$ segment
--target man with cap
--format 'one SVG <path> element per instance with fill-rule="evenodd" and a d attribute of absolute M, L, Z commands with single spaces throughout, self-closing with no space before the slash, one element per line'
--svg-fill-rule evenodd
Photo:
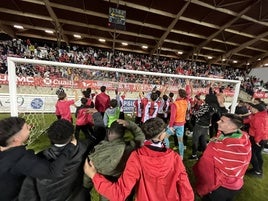
<path fill-rule="evenodd" d="M 249 112 L 245 102 L 243 100 L 239 99 L 238 102 L 238 103 L 235 109 L 235 114 L 236 114 L 243 118 L 247 117 L 250 113 Z"/>
<path fill-rule="evenodd" d="M 251 163 L 253 168 L 251 169 L 247 172 L 248 174 L 253 176 L 262 177 L 263 173 L 263 166 L 262 149 L 264 148 L 265 140 L 268 140 L 268 116 L 265 103 L 261 102 L 257 104 L 249 103 L 248 103 L 251 114 L 248 118 L 244 119 L 244 123 L 249 125 L 249 133 L 252 146 L 252 154 Z"/>

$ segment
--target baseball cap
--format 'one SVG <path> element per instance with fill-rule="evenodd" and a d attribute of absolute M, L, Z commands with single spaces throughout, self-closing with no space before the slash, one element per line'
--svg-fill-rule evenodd
<path fill-rule="evenodd" d="M 266 105 L 263 103 L 253 104 L 255 103 L 248 103 L 250 106 L 258 110 L 258 111 L 262 111 L 266 110 Z"/>

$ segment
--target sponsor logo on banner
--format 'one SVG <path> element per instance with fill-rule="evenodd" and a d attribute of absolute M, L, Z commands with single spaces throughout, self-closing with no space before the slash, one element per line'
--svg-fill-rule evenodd
<path fill-rule="evenodd" d="M 62 86 L 65 88 L 83 89 L 86 88 L 91 87 L 92 90 L 97 90 L 102 86 L 106 86 L 108 91 L 109 90 L 113 90 L 117 87 L 120 90 L 126 89 L 127 91 L 132 92 L 137 92 L 137 89 L 142 88 L 140 89 L 144 92 L 148 92 L 152 90 L 155 86 L 161 91 L 162 90 L 164 86 L 160 85 L 146 84 L 142 84 L 118 82 L 103 81 L 91 80 L 77 80 L 75 81 L 62 78 L 51 78 L 33 77 L 29 76 L 25 77 L 20 76 L 22 77 L 17 77 L 17 80 L 20 85 L 29 86 L 52 87 L 57 87 Z M 207 94 L 209 89 L 207 88 L 194 88 L 193 90 L 194 94 Z M 0 74 L 0 84 L 8 85 L 8 76 L 5 74 Z M 229 89 L 226 89 L 222 92 L 227 96 L 232 96 L 234 95 L 234 91 Z M 178 91 L 178 87 L 174 85 L 170 85 L 169 87 L 169 91 L 175 93 L 179 92 Z M 260 96 L 264 98 L 268 98 L 266 94 L 262 95 L 258 93 L 257 92 L 256 96 Z"/>
<path fill-rule="evenodd" d="M 136 100 L 132 99 L 124 99 L 124 108 L 123 106 L 124 110 L 124 113 L 133 113 L 134 107 L 134 101 Z"/>
<path fill-rule="evenodd" d="M 18 111 L 21 112 L 32 112 L 39 111 L 50 112 L 54 112 L 55 110 L 55 104 L 57 100 L 57 99 L 56 95 L 55 97 L 43 95 L 44 96 L 34 95 L 18 95 L 17 97 Z M 0 113 L 10 112 L 10 101 L 9 94 L 0 94 Z M 51 102 L 54 104 L 49 104 Z M 48 107 L 46 106 L 51 105 Z"/>
<path fill-rule="evenodd" d="M 10 107 L 10 102 L 9 95 L 4 95 L 0 94 L 0 108 L 7 108 L 9 111 Z M 24 98 L 22 96 L 18 96 L 17 99 L 17 103 L 19 107 L 23 105 L 24 103 Z"/>
<path fill-rule="evenodd" d="M 34 98 L 31 102 L 31 107 L 34 109 L 40 109 L 43 107 L 43 103 L 44 104 L 42 99 L 40 98 Z"/>
<path fill-rule="evenodd" d="M 261 98 L 265 99 L 268 98 L 268 93 L 263 91 L 264 92 L 255 92 L 253 96 L 255 98 Z"/>

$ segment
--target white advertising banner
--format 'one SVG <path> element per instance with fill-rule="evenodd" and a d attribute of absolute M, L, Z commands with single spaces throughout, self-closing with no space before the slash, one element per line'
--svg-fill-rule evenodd
<path fill-rule="evenodd" d="M 57 101 L 57 96 L 55 95 L 43 95 L 33 94 L 29 95 L 25 94 L 21 95 L 22 94 L 18 94 L 17 98 L 18 108 L 19 112 L 39 112 L 46 113 L 55 112 L 55 105 Z M 0 113 L 9 113 L 10 111 L 10 105 L 9 94 L 0 94 Z M 72 107 L 72 110 L 75 111 L 75 107 Z"/>
<path fill-rule="evenodd" d="M 37 113 L 54 113 L 55 111 L 55 105 L 57 101 L 58 100 L 57 95 L 45 95 L 33 94 L 29 95 L 25 94 L 18 94 L 17 99 L 18 107 L 18 111 L 22 113 L 28 113 L 32 112 Z M 9 94 L 7 93 L 0 93 L 0 113 L 10 113 L 10 105 Z M 125 99 L 124 104 L 124 109 L 125 113 L 132 113 L 133 111 L 134 103 L 134 99 Z M 71 106 L 71 112 L 74 113 L 76 109 L 74 106 Z M 78 106 L 80 105 L 80 101 L 77 101 L 76 104 Z M 70 97 L 71 100 L 75 97 Z"/>

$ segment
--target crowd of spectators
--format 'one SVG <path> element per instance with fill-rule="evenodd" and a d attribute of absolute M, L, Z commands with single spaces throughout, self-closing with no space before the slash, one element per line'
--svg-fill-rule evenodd
<path fill-rule="evenodd" d="M 242 81 L 241 88 L 251 95 L 261 87 L 267 87 L 268 83 L 264 83 L 260 79 L 248 75 L 248 70 L 229 67 L 224 66 L 210 65 L 204 63 L 188 61 L 180 59 L 168 58 L 125 52 L 102 49 L 92 47 L 78 46 L 77 45 L 57 47 L 52 43 L 42 43 L 33 42 L 29 39 L 25 40 L 19 39 L 12 39 L 14 40 L 0 41 L 0 73 L 7 73 L 7 57 L 10 56 L 24 58 L 44 60 L 80 64 L 99 66 L 124 69 L 171 74 L 177 74 L 204 77 L 210 77 L 228 79 L 238 79 Z M 98 80 L 107 80 L 134 83 L 159 84 L 168 83 L 174 85 L 183 84 L 184 80 L 176 78 L 151 76 L 102 71 L 93 71 L 88 69 L 84 69 L 38 65 L 26 64 L 20 64 L 17 69 L 18 76 L 40 76 L 44 78 L 65 78 L 75 80 L 83 79 Z M 203 87 L 207 85 L 207 81 L 196 80 L 192 83 L 194 87 Z"/>

